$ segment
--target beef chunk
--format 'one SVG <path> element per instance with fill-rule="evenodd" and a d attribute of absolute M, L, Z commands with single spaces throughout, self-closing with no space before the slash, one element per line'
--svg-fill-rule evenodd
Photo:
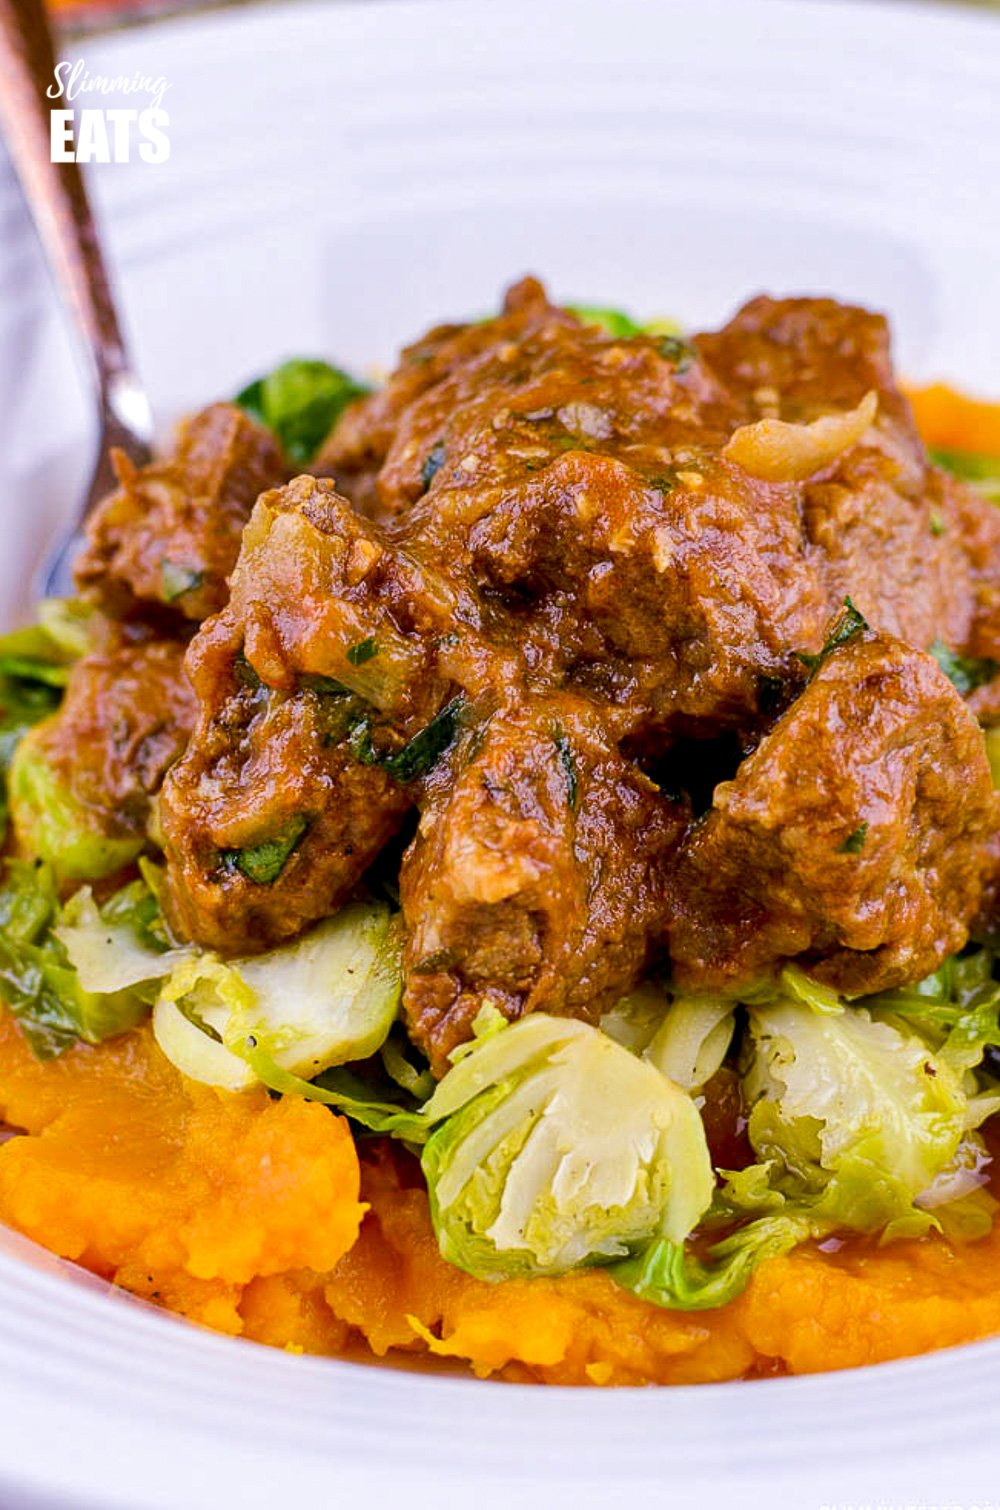
<path fill-rule="evenodd" d="M 88 525 L 86 547 L 75 569 L 80 592 L 119 619 L 166 612 L 189 621 L 201 621 L 223 606 L 227 595 L 227 578 L 236 561 L 242 531 L 259 492 L 282 481 L 287 468 L 271 435 L 236 407 L 220 402 L 196 415 L 181 428 L 174 456 L 138 470 L 121 454 L 116 460 L 120 486 L 97 508 Z"/>
<path fill-rule="evenodd" d="M 979 906 L 1000 799 L 993 792 L 981 730 L 933 659 L 885 635 L 865 632 L 833 654 L 732 780 L 718 787 L 709 816 L 692 831 L 671 882 L 670 950 L 676 979 L 683 989 L 736 989 L 792 959 L 802 959 L 811 974 L 844 994 L 857 995 L 919 979 L 965 942 L 969 922 Z"/>
<path fill-rule="evenodd" d="M 115 643 L 80 660 L 72 671 L 63 702 L 58 712 L 32 733 L 32 743 L 60 781 L 112 839 L 145 834 L 150 818 L 151 798 L 159 791 L 167 769 L 180 757 L 195 719 L 195 696 L 183 670 L 183 646 L 173 642 L 153 641 L 139 644 Z"/>
<path fill-rule="evenodd" d="M 447 1067 L 447 1053 L 468 1036 L 476 1013 L 489 1000 L 512 1020 L 537 1007 L 593 1019 L 632 986 L 650 959 L 670 859 L 685 827 L 685 809 L 664 799 L 655 786 L 609 746 L 599 718 L 581 698 L 564 695 L 506 701 L 455 747 L 451 760 L 429 780 L 416 839 L 406 854 L 400 881 L 407 936 L 405 1005 L 412 1033 L 440 1071 Z"/>

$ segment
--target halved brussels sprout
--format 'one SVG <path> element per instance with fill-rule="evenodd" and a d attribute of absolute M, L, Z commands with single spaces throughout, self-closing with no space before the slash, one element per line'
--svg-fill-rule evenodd
<path fill-rule="evenodd" d="M 658 1071 L 599 1030 L 578 1021 L 535 1014 L 507 1028 L 485 1033 L 463 1049 L 422 1112 L 428 1123 L 440 1122 L 424 1147 L 423 1162 L 441 1254 L 452 1263 L 482 1278 L 558 1274 L 583 1264 L 604 1263 L 636 1250 L 661 1234 L 681 1241 L 696 1225 L 711 1200 L 714 1177 L 700 1116 L 691 1099 Z"/>
<path fill-rule="evenodd" d="M 384 903 L 358 902 L 346 907 L 293 942 L 260 955 L 226 962 L 213 953 L 200 953 L 182 960 L 166 980 L 153 1012 L 153 1030 L 163 1052 L 188 1077 L 230 1089 L 244 1089 L 259 1079 L 245 1056 L 247 1049 L 261 1048 L 283 1071 L 309 1079 L 331 1066 L 371 1056 L 384 1042 L 398 1010 L 402 985 L 398 920 Z"/>
<path fill-rule="evenodd" d="M 872 1018 L 867 1010 L 853 1006 L 836 1013 L 820 1012 L 789 1000 L 748 1010 L 754 1053 L 744 1084 L 751 1105 L 748 1134 L 760 1158 L 778 1160 L 802 1191 L 823 1192 L 823 1210 L 841 1225 L 872 1231 L 908 1214 L 914 1202 L 954 1159 L 965 1131 L 968 1105 L 959 1074 L 942 1056 L 933 1054 L 920 1034 Z"/>

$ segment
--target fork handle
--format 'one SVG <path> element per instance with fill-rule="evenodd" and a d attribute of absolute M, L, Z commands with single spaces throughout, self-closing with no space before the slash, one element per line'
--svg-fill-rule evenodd
<path fill-rule="evenodd" d="M 50 118 L 52 104 L 45 91 L 55 82 L 55 58 L 53 42 L 42 0 L 0 0 L 0 117 L 10 154 L 30 207 L 52 271 L 93 364 L 102 413 L 114 416 L 141 440 L 149 439 L 148 405 L 136 380 L 118 319 L 96 227 L 81 170 L 75 162 L 55 163 L 51 161 Z"/>

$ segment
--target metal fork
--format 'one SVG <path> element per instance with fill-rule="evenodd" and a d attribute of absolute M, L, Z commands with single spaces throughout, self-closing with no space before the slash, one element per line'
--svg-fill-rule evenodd
<path fill-rule="evenodd" d="M 84 522 L 97 503 L 116 485 L 109 454 L 111 446 L 121 448 L 137 466 L 151 460 L 152 416 L 147 396 L 131 360 L 119 322 L 97 230 L 82 173 L 76 163 L 52 163 L 50 141 L 50 102 L 45 92 L 55 79 L 55 49 L 42 0 L 0 0 L 0 125 L 51 270 L 93 369 L 100 426 L 96 464 L 72 531 L 57 547 L 44 568 L 41 584 L 45 595 L 65 595 L 72 591 L 72 562 L 80 547 Z"/>

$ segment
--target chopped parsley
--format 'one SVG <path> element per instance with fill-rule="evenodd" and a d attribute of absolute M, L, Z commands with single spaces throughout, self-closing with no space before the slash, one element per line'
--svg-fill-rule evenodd
<path fill-rule="evenodd" d="M 346 657 L 349 663 L 355 667 L 361 666 L 378 655 L 379 651 L 377 644 L 373 636 L 352 644 L 347 650 Z"/>
<path fill-rule="evenodd" d="M 567 311 L 577 317 L 582 324 L 601 328 L 609 335 L 618 339 L 629 339 L 643 334 L 643 327 L 627 314 L 613 308 L 578 305 L 567 305 Z"/>
<path fill-rule="evenodd" d="M 462 712 L 466 705 L 463 696 L 457 696 L 399 750 L 387 755 L 379 754 L 372 741 L 370 720 L 366 718 L 359 721 L 351 732 L 349 742 L 354 757 L 362 764 L 378 766 L 399 784 L 405 785 L 423 777 L 431 770 L 454 739 Z"/>
<path fill-rule="evenodd" d="M 255 845 L 239 849 L 222 850 L 220 858 L 223 865 L 238 871 L 248 880 L 257 885 L 271 885 L 277 880 L 309 826 L 309 820 L 303 815 L 296 815 L 277 832 Z"/>
<path fill-rule="evenodd" d="M 821 651 L 817 654 L 802 652 L 796 652 L 798 659 L 805 665 L 812 675 L 816 673 L 832 653 L 850 643 L 861 633 L 869 629 L 869 625 L 848 596 L 844 602 L 844 610 L 828 634 Z"/>
<path fill-rule="evenodd" d="M 570 811 L 575 813 L 577 809 L 579 793 L 578 788 L 578 778 L 575 760 L 571 745 L 564 731 L 558 728 L 553 734 L 554 742 L 566 781 L 567 799 Z"/>
<path fill-rule="evenodd" d="M 683 340 L 674 334 L 664 334 L 658 338 L 657 344 L 660 354 L 666 359 L 674 363 L 676 370 L 679 375 L 687 371 L 695 359 L 695 351 Z"/>
<path fill-rule="evenodd" d="M 868 821 L 864 821 L 838 846 L 837 854 L 858 855 L 865 845 L 868 831 Z"/>

